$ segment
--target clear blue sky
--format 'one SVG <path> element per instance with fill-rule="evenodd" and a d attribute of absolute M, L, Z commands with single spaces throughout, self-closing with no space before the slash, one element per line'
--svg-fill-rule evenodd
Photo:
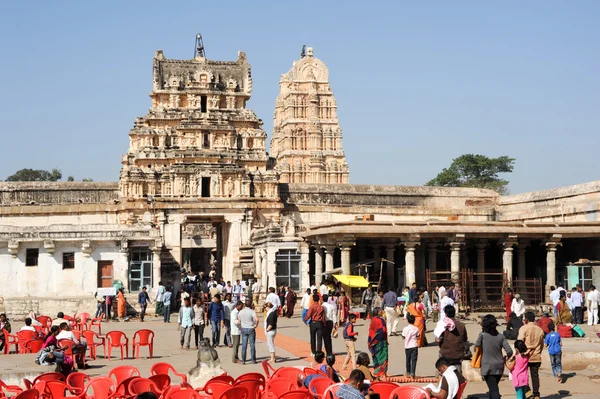
<path fill-rule="evenodd" d="M 128 148 L 128 133 L 136 117 L 147 113 L 152 82 L 152 59 L 156 49 L 163 49 L 167 58 L 192 58 L 195 33 L 202 32 L 208 59 L 235 60 L 238 49 L 246 52 L 253 69 L 253 95 L 249 105 L 263 121 L 270 138 L 279 78 L 299 56 L 302 44 L 310 45 L 330 69 L 331 86 L 336 96 L 352 183 L 422 185 L 462 153 L 480 153 L 490 156 L 508 155 L 517 159 L 509 190 L 514 193 L 556 187 L 600 179 L 597 157 L 600 147 L 600 1 L 516 1 L 494 2 L 465 1 L 429 3 L 418 2 L 236 1 L 209 2 L 105 1 L 19 2 L 3 3 L 0 33 L 2 91 L 0 95 L 0 131 L 2 135 L 1 180 L 20 168 L 60 168 L 64 174 L 101 181 L 118 181 L 121 156 Z"/>

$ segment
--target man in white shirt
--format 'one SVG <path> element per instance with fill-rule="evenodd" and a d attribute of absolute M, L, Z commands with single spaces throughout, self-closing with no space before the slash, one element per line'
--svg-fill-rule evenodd
<path fill-rule="evenodd" d="M 449 305 L 454 307 L 455 305 L 454 301 L 449 297 L 446 295 L 444 290 L 444 295 L 440 301 L 440 320 L 445 320 L 443 319 L 447 316 L 444 310 L 446 306 L 450 306 Z"/>
<path fill-rule="evenodd" d="M 256 305 L 258 305 L 260 293 L 261 286 L 257 279 L 252 285 L 251 287 L 253 303 Z"/>
<path fill-rule="evenodd" d="M 323 281 L 319 289 L 321 296 L 328 294 L 329 290 L 326 284 L 325 285 L 325 281 Z"/>
<path fill-rule="evenodd" d="M 233 302 L 236 303 L 241 300 L 242 292 L 243 292 L 243 288 L 240 282 L 240 280 L 236 280 L 236 282 L 232 289 Z"/>
<path fill-rule="evenodd" d="M 81 341 L 77 339 L 66 322 L 62 322 L 60 326 L 61 331 L 56 337 L 57 341 L 60 341 L 62 339 L 66 339 L 70 340 L 74 342 L 73 349 L 73 353 L 77 355 L 77 363 L 81 369 L 82 368 L 84 355 L 87 350 L 87 343 L 84 338 Z"/>
<path fill-rule="evenodd" d="M 231 314 L 232 308 L 236 305 L 231 302 L 231 293 L 226 293 L 223 302 L 222 300 L 224 315 L 224 322 L 226 329 L 224 336 L 224 346 L 232 347 L 231 328 Z"/>
<path fill-rule="evenodd" d="M 560 291 L 564 291 L 564 289 L 559 285 L 557 289 L 553 286 L 550 287 L 551 292 L 549 295 L 549 299 L 552 301 L 553 305 L 553 309 L 554 314 L 555 318 L 557 315 L 557 311 L 556 307 L 559 301 L 560 295 Z"/>
<path fill-rule="evenodd" d="M 300 306 L 301 306 L 302 312 L 302 320 L 304 320 L 304 316 L 305 317 L 309 307 L 310 307 L 310 299 L 312 291 L 309 287 L 303 295 Z"/>
<path fill-rule="evenodd" d="M 265 299 L 265 303 L 272 303 L 275 309 L 276 308 L 277 309 L 281 307 L 281 302 L 278 295 L 277 296 L 276 291 L 274 287 L 270 287 L 269 289 L 269 293 Z"/>
<path fill-rule="evenodd" d="M 572 289 L 571 298 L 571 303 L 573 307 L 573 316 L 575 324 L 583 324 L 583 314 L 582 310 L 583 300 L 583 296 L 576 287 Z"/>
<path fill-rule="evenodd" d="M 522 318 L 522 317 L 525 312 L 525 304 L 523 300 L 521 299 L 519 294 L 516 294 L 515 297 L 512 302 L 511 307 L 511 312 L 514 312 L 515 314 L 518 318 Z"/>
<path fill-rule="evenodd" d="M 243 309 L 243 302 L 237 302 L 234 307 L 231 311 L 230 319 L 231 331 L 232 344 L 233 350 L 232 360 L 233 364 L 237 364 L 241 362 L 238 355 L 241 339 L 241 332 L 239 319 L 239 311 Z"/>
<path fill-rule="evenodd" d="M 68 322 L 65 318 L 64 320 L 64 313 L 62 312 L 58 312 L 57 317 L 57 318 L 53 320 L 51 325 L 54 326 L 59 326 L 63 323 L 65 322 L 69 323 Z"/>
<path fill-rule="evenodd" d="M 332 349 L 332 333 L 335 326 L 336 314 L 336 308 L 332 304 L 328 303 L 328 295 L 326 294 L 322 296 L 323 303 L 322 305 L 324 309 L 325 317 L 325 327 L 323 335 L 323 338 L 326 354 L 327 355 L 333 354 Z"/>
<path fill-rule="evenodd" d="M 26 317 L 28 318 L 25 318 L 25 325 L 18 331 L 29 331 L 37 333 L 36 329 L 32 326 L 32 320 L 30 317 Z"/>
<path fill-rule="evenodd" d="M 598 323 L 598 310 L 599 306 L 600 298 L 597 291 L 595 286 L 593 284 L 590 288 L 587 298 L 588 308 L 588 325 L 592 326 Z"/>

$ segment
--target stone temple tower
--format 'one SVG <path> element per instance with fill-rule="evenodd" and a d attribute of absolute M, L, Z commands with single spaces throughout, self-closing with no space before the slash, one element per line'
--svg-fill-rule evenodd
<path fill-rule="evenodd" d="M 342 135 L 337 116 L 337 105 L 328 81 L 328 69 L 322 61 L 314 57 L 312 48 L 308 48 L 304 57 L 294 63 L 290 71 L 282 75 L 280 82 L 280 92 L 276 102 L 273 134 L 271 142 L 271 154 L 276 160 L 275 170 L 280 173 L 280 183 L 322 183 L 345 184 L 349 183 L 349 170 L 342 147 Z"/>
<path fill-rule="evenodd" d="M 146 116 L 137 118 L 129 134 L 130 144 L 128 152 L 123 156 L 120 183 L 122 196 L 134 199 L 148 197 L 186 200 L 199 199 L 206 201 L 216 198 L 277 198 L 277 177 L 275 171 L 267 169 L 266 134 L 262 128 L 262 122 L 246 105 L 252 90 L 251 69 L 244 53 L 240 52 L 236 61 L 209 61 L 201 54 L 190 60 L 167 59 L 159 49 L 154 56 L 152 106 Z"/>

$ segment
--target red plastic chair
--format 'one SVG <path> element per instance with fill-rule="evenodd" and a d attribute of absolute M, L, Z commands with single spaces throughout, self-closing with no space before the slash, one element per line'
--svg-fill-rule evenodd
<path fill-rule="evenodd" d="M 215 399 L 249 399 L 250 395 L 247 388 L 239 386 L 240 387 L 233 387 L 224 392 L 218 398 L 212 397 Z"/>
<path fill-rule="evenodd" d="M 337 391 L 342 384 L 343 386 L 343 383 L 336 383 L 329 386 L 324 393 L 323 396 L 324 399 L 335 399 Z"/>
<path fill-rule="evenodd" d="M 116 391 L 116 385 L 114 380 L 108 377 L 96 377 L 92 378 L 86 386 L 84 390 L 77 398 L 80 399 L 112 399 Z M 90 388 L 93 390 L 93 395 L 87 395 Z"/>
<path fill-rule="evenodd" d="M 461 399 L 467 384 L 467 381 L 466 381 L 461 384 L 460 383 L 456 396 L 455 394 L 455 399 Z"/>
<path fill-rule="evenodd" d="M 314 399 L 313 395 L 311 395 L 308 391 L 298 390 L 296 391 L 290 391 L 283 394 L 278 397 L 277 399 Z"/>
<path fill-rule="evenodd" d="M 38 353 L 41 349 L 44 343 L 45 342 L 41 339 L 35 339 L 27 341 L 22 345 L 22 348 L 26 351 L 23 353 Z"/>
<path fill-rule="evenodd" d="M 243 387 L 247 389 L 248 395 L 248 399 L 260 399 L 262 392 L 264 392 L 265 386 L 264 381 L 258 380 L 244 380 L 239 382 L 234 383 L 234 387 Z"/>
<path fill-rule="evenodd" d="M 39 337 L 37 333 L 38 332 L 29 331 L 25 330 L 27 331 L 21 331 L 17 332 L 17 336 L 19 343 L 19 353 L 27 353 L 27 349 L 26 349 L 24 344 L 29 341 L 40 338 Z"/>
<path fill-rule="evenodd" d="M 105 337 L 101 337 L 96 333 L 90 330 L 84 330 L 82 334 L 87 343 L 87 344 L 90 349 L 90 357 L 96 361 L 97 355 L 97 347 L 102 346 L 103 348 L 103 354 L 106 359 L 107 356 L 106 341 Z M 96 339 L 100 340 L 98 343 Z"/>
<path fill-rule="evenodd" d="M 125 379 L 119 383 L 118 382 L 116 390 L 113 396 L 115 398 L 123 398 L 123 399 L 132 397 L 132 395 L 129 390 L 129 387 L 132 381 L 133 381 L 142 377 L 138 376 L 133 376 Z"/>
<path fill-rule="evenodd" d="M 269 364 L 267 360 L 260 361 L 267 379 L 271 378 L 276 369 L 272 367 L 270 363 Z"/>
<path fill-rule="evenodd" d="M 335 383 L 330 378 L 322 377 L 317 377 L 319 378 L 314 378 L 309 382 L 308 391 L 318 398 L 323 398 L 325 392 L 330 386 Z"/>
<path fill-rule="evenodd" d="M 265 392 L 268 393 L 276 398 L 285 393 L 291 391 L 299 389 L 296 381 L 289 381 L 286 379 L 280 379 L 276 378 L 268 381 L 266 387 Z"/>
<path fill-rule="evenodd" d="M 108 377 L 115 379 L 117 385 L 124 381 L 126 379 L 132 377 L 140 377 L 141 375 L 140 371 L 136 368 L 132 366 L 127 366 L 118 366 L 114 368 L 108 373 Z"/>
<path fill-rule="evenodd" d="M 79 372 L 73 372 L 68 375 L 66 382 L 67 384 L 76 395 L 79 395 L 84 392 L 86 385 L 90 380 L 90 378 L 87 374 Z"/>
<path fill-rule="evenodd" d="M 187 386 L 179 386 L 171 386 L 163 395 L 163 399 L 200 399 L 200 395 L 191 387 Z"/>
<path fill-rule="evenodd" d="M 49 317 L 49 316 L 39 315 L 36 320 L 40 323 L 41 323 L 45 333 L 48 333 L 52 323 L 52 318 Z"/>
<path fill-rule="evenodd" d="M 99 318 L 92 318 L 89 323 L 88 330 L 92 330 L 94 328 L 92 327 L 97 327 L 98 331 L 98 334 L 101 335 L 102 321 L 103 320 L 100 316 Z"/>
<path fill-rule="evenodd" d="M 250 372 L 241 375 L 234 381 L 234 385 L 238 383 L 239 382 L 249 380 L 258 380 L 262 382 L 264 384 L 266 381 L 265 377 L 263 374 L 255 372 Z"/>
<path fill-rule="evenodd" d="M 58 340 L 58 346 L 61 347 L 65 348 L 64 351 L 65 354 L 70 356 L 74 358 L 81 358 L 82 363 L 85 363 L 85 357 L 86 353 L 85 352 L 75 353 L 73 351 L 74 345 L 75 347 L 75 342 L 68 339 L 60 339 L 62 340 Z"/>
<path fill-rule="evenodd" d="M 212 399 L 219 399 L 224 392 L 232 388 L 232 385 L 228 383 L 221 380 L 216 380 L 213 378 L 206 383 L 203 390 L 208 394 L 212 395 Z"/>
<path fill-rule="evenodd" d="M 16 335 L 10 334 L 6 329 L 2 329 L 2 331 L 4 335 L 5 340 L 3 341 L 5 342 L 4 347 L 4 354 L 9 354 L 10 352 L 10 346 L 13 345 L 15 346 L 15 353 L 19 353 L 19 343 L 18 336 Z"/>
<path fill-rule="evenodd" d="M 124 353 L 123 349 L 125 349 L 125 354 L 128 359 L 129 355 L 129 340 L 124 332 L 118 331 L 112 331 L 108 333 L 107 332 L 106 337 L 108 345 L 108 360 L 111 361 L 111 354 L 112 348 L 116 348 L 119 347 L 121 351 L 121 359 L 124 360 Z"/>
<path fill-rule="evenodd" d="M 61 399 L 66 397 L 68 392 L 73 395 L 77 394 L 70 388 L 68 384 L 62 381 L 46 381 L 45 384 L 45 388 L 43 392 L 43 395 L 52 399 Z"/>
<path fill-rule="evenodd" d="M 300 386 L 298 381 L 303 381 L 306 376 L 303 371 L 295 367 L 281 367 L 275 371 L 275 372 L 271 377 L 272 379 L 277 378 L 283 378 L 295 382 L 297 386 Z"/>
<path fill-rule="evenodd" d="M 158 375 L 153 375 L 147 378 L 150 380 L 157 386 L 161 393 L 165 392 L 170 386 L 171 384 L 171 379 L 169 375 L 165 374 L 156 374 Z"/>
<path fill-rule="evenodd" d="M 235 381 L 233 377 L 229 375 L 225 374 L 223 375 L 216 376 L 207 381 L 208 382 L 219 381 L 224 382 L 230 385 L 233 385 Z"/>
<path fill-rule="evenodd" d="M 76 320 L 77 324 L 76 326 L 79 331 L 83 331 L 87 329 L 88 329 L 87 323 L 91 318 L 91 317 L 90 313 L 84 312 L 83 312 L 76 316 Z"/>
<path fill-rule="evenodd" d="M 6 396 L 5 392 L 12 393 L 16 395 L 24 391 L 23 390 L 23 389 L 16 385 L 9 385 L 5 384 L 1 379 L 0 381 L 0 397 L 6 397 Z"/>
<path fill-rule="evenodd" d="M 40 397 L 40 393 L 36 390 L 34 389 L 30 389 L 24 391 L 13 397 L 13 399 L 37 399 Z"/>
<path fill-rule="evenodd" d="M 173 366 L 168 363 L 162 362 L 158 362 L 160 363 L 155 363 L 151 368 L 151 375 L 165 374 L 168 375 L 170 370 L 174 375 L 175 375 L 181 378 L 183 382 L 187 382 L 187 377 L 185 374 L 179 373 L 176 370 Z"/>
<path fill-rule="evenodd" d="M 132 350 L 135 354 L 135 358 L 139 358 L 140 346 L 148 346 L 149 348 L 150 360 L 153 356 L 153 345 L 154 331 L 147 329 L 143 329 L 135 332 L 132 342 Z"/>
<path fill-rule="evenodd" d="M 81 341 L 82 332 L 78 330 L 73 330 L 70 332 L 72 332 L 75 338 L 79 341 Z"/>
<path fill-rule="evenodd" d="M 431 397 L 426 390 L 420 387 L 416 386 L 404 385 L 406 386 L 401 386 L 395 389 L 392 392 L 389 398 L 392 399 L 428 399 Z"/>
<path fill-rule="evenodd" d="M 397 388 L 399 387 L 399 385 L 395 383 L 391 382 L 375 382 L 370 385 L 370 387 L 374 392 L 379 394 L 381 398 L 390 398 L 391 393 Z"/>
<path fill-rule="evenodd" d="M 66 382 L 66 378 L 62 373 L 56 372 L 49 372 L 38 375 L 33 381 L 31 385 L 35 385 L 38 381 L 59 381 Z"/>
<path fill-rule="evenodd" d="M 314 369 L 310 367 L 305 367 L 303 370 L 305 376 L 314 375 L 312 374 L 317 374 L 317 370 Z"/>
<path fill-rule="evenodd" d="M 162 392 L 150 379 L 144 378 L 134 378 L 129 384 L 128 390 L 130 395 L 133 396 L 138 395 L 145 392 L 150 392 L 154 393 L 159 398 Z"/>

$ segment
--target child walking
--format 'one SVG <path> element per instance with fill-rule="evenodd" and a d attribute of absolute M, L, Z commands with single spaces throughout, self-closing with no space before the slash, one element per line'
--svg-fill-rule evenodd
<path fill-rule="evenodd" d="M 562 340 L 559 334 L 555 331 L 555 327 L 553 323 L 549 323 L 548 326 L 550 333 L 546 335 L 544 342 L 547 346 L 550 357 L 552 370 L 555 377 L 559 383 L 563 383 L 562 374 Z"/>
<path fill-rule="evenodd" d="M 418 357 L 418 342 L 420 335 L 419 329 L 415 326 L 414 327 L 415 318 L 412 314 L 408 313 L 406 317 L 409 324 L 404 328 L 401 335 L 405 340 L 406 373 L 407 377 L 413 378 L 415 377 L 417 361 Z"/>
<path fill-rule="evenodd" d="M 355 347 L 355 343 L 358 333 L 354 331 L 353 325 L 356 323 L 357 318 L 355 314 L 349 314 L 349 320 L 344 327 L 343 336 L 347 352 L 347 353 L 342 366 L 342 370 L 346 370 L 348 364 L 351 359 L 352 365 L 352 370 L 356 369 Z"/>
<path fill-rule="evenodd" d="M 515 355 L 511 358 L 506 360 L 506 366 L 511 372 L 512 381 L 516 392 L 516 399 L 526 399 L 526 392 L 528 385 L 528 368 L 529 358 L 527 346 L 523 340 L 516 340 L 514 345 L 515 349 Z"/>

